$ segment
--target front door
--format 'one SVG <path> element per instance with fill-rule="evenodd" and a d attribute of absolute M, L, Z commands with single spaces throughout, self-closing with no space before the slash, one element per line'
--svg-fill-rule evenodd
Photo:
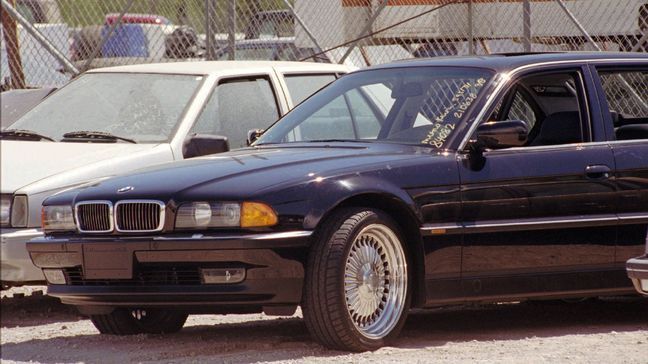
<path fill-rule="evenodd" d="M 469 154 L 465 154 L 460 162 L 460 169 L 464 242 L 462 256 L 462 278 L 464 293 L 468 299 L 483 299 L 493 296 L 530 297 L 536 294 L 603 289 L 602 273 L 613 264 L 616 227 L 614 208 L 615 185 L 613 181 L 614 157 L 608 144 L 595 142 L 600 136 L 595 133 L 600 118 L 589 108 L 586 89 L 587 74 L 581 67 L 522 75 L 514 82 L 494 111 L 491 120 L 517 119 L 527 122 L 530 132 L 526 146 L 484 152 L 485 163 L 481 169 L 471 167 Z"/>

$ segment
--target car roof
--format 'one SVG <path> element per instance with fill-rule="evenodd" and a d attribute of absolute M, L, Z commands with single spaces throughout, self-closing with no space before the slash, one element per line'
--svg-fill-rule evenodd
<path fill-rule="evenodd" d="M 188 62 L 175 62 L 144 64 L 99 68 L 86 71 L 90 73 L 151 73 L 174 74 L 208 75 L 215 74 L 228 74 L 255 69 L 273 68 L 281 72 L 315 72 L 319 71 L 338 72 L 348 72 L 351 70 L 348 66 L 336 64 L 305 62 L 271 61 L 192 61 Z"/>
<path fill-rule="evenodd" d="M 648 54 L 644 53 L 622 52 L 554 52 L 550 53 L 523 53 L 497 54 L 482 56 L 448 56 L 428 58 L 407 59 L 383 65 L 372 66 L 370 69 L 421 66 L 455 66 L 488 68 L 493 69 L 499 72 L 503 72 L 527 65 L 556 62 L 610 60 L 625 60 L 638 59 L 642 61 L 648 61 Z"/>

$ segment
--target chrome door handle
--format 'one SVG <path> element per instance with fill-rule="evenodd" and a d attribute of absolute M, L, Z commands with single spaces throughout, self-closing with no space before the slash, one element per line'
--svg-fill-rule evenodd
<path fill-rule="evenodd" d="M 585 168 L 585 175 L 590 179 L 605 179 L 609 178 L 611 170 L 607 165 L 590 165 Z"/>

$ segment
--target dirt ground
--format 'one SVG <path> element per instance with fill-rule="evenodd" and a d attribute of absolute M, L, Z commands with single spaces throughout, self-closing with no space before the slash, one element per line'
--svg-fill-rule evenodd
<path fill-rule="evenodd" d="M 389 363 L 395 362 L 456 363 L 648 363 L 648 300 L 635 298 L 613 298 L 574 303 L 550 302 L 491 305 L 416 311 L 411 314 L 399 339 L 391 346 L 372 352 L 353 354 L 328 350 L 312 341 L 298 313 L 292 317 L 271 317 L 260 314 L 246 315 L 208 315 L 190 316 L 183 330 L 173 335 L 142 335 L 123 337 L 99 335 L 89 320 L 79 315 L 73 308 L 60 304 L 57 299 L 42 294 L 43 287 L 26 287 L 3 291 L 1 301 L 1 359 L 3 363 L 26 362 L 46 363 L 73 362 L 99 363 L 152 362 L 187 363 L 226 362 L 233 363 L 282 362 Z"/>

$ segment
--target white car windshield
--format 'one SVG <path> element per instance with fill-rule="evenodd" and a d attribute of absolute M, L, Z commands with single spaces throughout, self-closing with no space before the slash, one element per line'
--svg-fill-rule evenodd
<path fill-rule="evenodd" d="M 298 142 L 341 141 L 384 142 L 423 145 L 439 149 L 446 147 L 446 142 L 459 127 L 492 78 L 494 72 L 484 69 L 461 67 L 409 67 L 405 68 L 391 68 L 363 71 L 346 75 L 323 89 L 302 103 L 262 135 L 255 145 Z"/>
<path fill-rule="evenodd" d="M 90 73 L 81 76 L 47 98 L 6 129 L 24 130 L 36 133 L 57 141 L 74 141 L 79 137 L 113 137 L 128 139 L 139 143 L 168 141 L 188 104 L 199 87 L 203 77 L 194 75 L 181 75 L 134 73 Z"/>

